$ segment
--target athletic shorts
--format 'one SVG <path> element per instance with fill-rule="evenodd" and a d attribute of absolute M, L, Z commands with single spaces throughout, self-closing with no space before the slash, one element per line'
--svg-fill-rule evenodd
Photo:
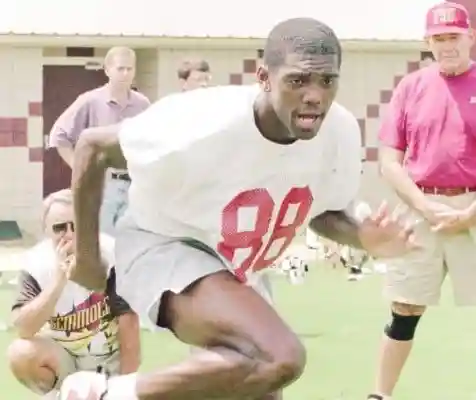
<path fill-rule="evenodd" d="M 128 214 L 118 221 L 115 246 L 116 260 L 116 291 L 132 308 L 139 316 L 142 323 L 152 330 L 161 329 L 156 325 L 162 295 L 168 291 L 180 293 L 197 280 L 214 273 L 228 270 L 223 261 L 205 246 L 191 240 L 179 240 L 139 229 Z M 251 286 L 257 290 L 268 302 L 272 303 L 272 298 L 269 279 L 264 273 L 254 276 Z"/>

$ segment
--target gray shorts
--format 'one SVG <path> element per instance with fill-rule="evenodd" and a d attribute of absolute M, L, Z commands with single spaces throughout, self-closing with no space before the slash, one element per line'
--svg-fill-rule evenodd
<path fill-rule="evenodd" d="M 159 329 L 156 325 L 160 303 L 163 293 L 169 291 L 180 293 L 191 284 L 201 278 L 219 271 L 228 270 L 221 260 L 210 252 L 180 240 L 167 237 L 139 229 L 127 214 L 118 222 L 115 246 L 116 260 L 116 285 L 117 293 L 127 301 L 132 308 L 139 316 L 143 324 L 152 329 Z M 254 279 L 252 285 L 268 302 L 272 302 L 269 277 L 263 274 Z"/>

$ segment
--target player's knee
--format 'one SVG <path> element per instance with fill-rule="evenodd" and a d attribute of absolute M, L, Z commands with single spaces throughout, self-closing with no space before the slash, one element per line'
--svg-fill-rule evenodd
<path fill-rule="evenodd" d="M 399 315 L 406 316 L 420 316 L 425 312 L 426 308 L 426 306 L 417 305 L 401 303 L 399 302 L 393 302 L 391 307 L 392 311 L 393 312 Z"/>
<path fill-rule="evenodd" d="M 15 375 L 19 376 L 23 375 L 27 373 L 31 370 L 33 366 L 39 364 L 38 354 L 35 347 L 31 341 L 20 339 L 18 339 L 13 341 L 10 345 L 7 350 L 7 358 L 10 368 Z"/>
<path fill-rule="evenodd" d="M 425 306 L 421 306 L 399 303 L 394 302 L 392 305 L 392 320 L 385 326 L 385 334 L 390 338 L 397 341 L 408 341 L 413 340 L 417 326 L 421 317 L 425 310 Z"/>
<path fill-rule="evenodd" d="M 297 337 L 291 337 L 282 342 L 282 346 L 271 355 L 271 360 L 269 365 L 272 370 L 270 386 L 270 391 L 276 391 L 290 384 L 301 376 L 304 370 L 306 362 L 306 349 Z"/>

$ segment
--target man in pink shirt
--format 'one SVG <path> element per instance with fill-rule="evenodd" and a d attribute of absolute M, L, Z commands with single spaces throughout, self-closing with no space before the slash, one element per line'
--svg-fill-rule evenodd
<path fill-rule="evenodd" d="M 459 4 L 447 2 L 431 7 L 426 16 L 426 40 L 436 62 L 429 65 L 405 77 L 396 88 L 380 131 L 380 164 L 383 177 L 391 185 L 402 201 L 414 211 L 414 218 L 418 223 L 416 231 L 421 248 L 410 253 L 403 258 L 388 260 L 385 292 L 392 304 L 392 319 L 386 327 L 380 354 L 374 392 L 367 399 L 386 400 L 390 398 L 411 349 L 417 325 L 427 306 L 438 304 L 442 283 L 447 273 L 451 277 L 456 304 L 462 305 L 476 305 L 476 68 L 469 57 L 474 40 L 467 10 Z"/>
<path fill-rule="evenodd" d="M 110 81 L 104 86 L 81 94 L 74 103 L 70 105 L 56 121 L 50 133 L 49 146 L 57 148 L 59 155 L 71 168 L 75 145 L 82 131 L 89 127 L 104 126 L 118 123 L 127 118 L 135 116 L 147 108 L 151 104 L 143 94 L 130 89 L 135 75 L 136 61 L 135 51 L 126 47 L 113 47 L 107 53 L 104 62 L 104 70 Z M 117 220 L 125 210 L 127 203 L 127 193 L 130 181 L 127 171 L 119 170 L 110 170 L 108 176 L 101 211 L 101 231 L 112 235 Z"/>

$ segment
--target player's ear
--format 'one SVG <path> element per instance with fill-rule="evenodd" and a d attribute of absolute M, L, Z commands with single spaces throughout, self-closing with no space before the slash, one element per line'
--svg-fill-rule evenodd
<path fill-rule="evenodd" d="M 264 66 L 259 66 L 257 70 L 257 77 L 260 87 L 265 91 L 267 91 L 269 87 L 269 74 L 268 69 Z"/>

